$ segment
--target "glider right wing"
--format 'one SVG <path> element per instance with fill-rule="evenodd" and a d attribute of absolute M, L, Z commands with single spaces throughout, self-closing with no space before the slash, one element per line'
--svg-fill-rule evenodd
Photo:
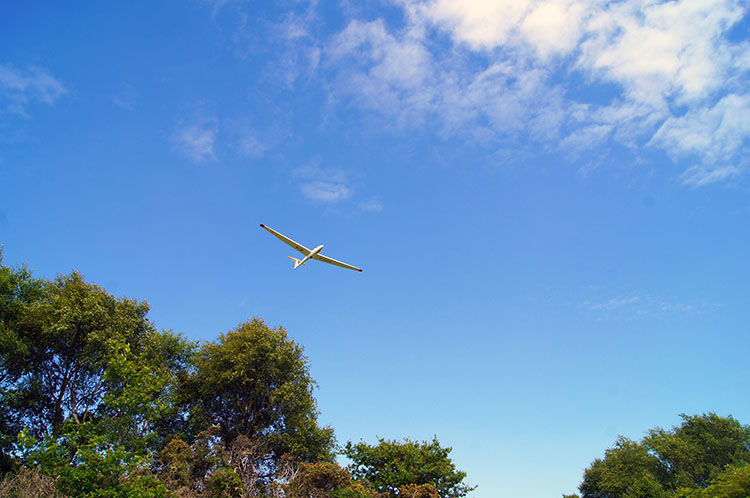
<path fill-rule="evenodd" d="M 345 268 L 355 270 L 360 272 L 364 271 L 362 269 L 334 259 L 323 255 L 319 253 L 312 257 L 312 259 L 318 260 L 323 262 Z"/>
<path fill-rule="evenodd" d="M 287 244 L 306 256 L 310 254 L 311 250 L 287 237 L 280 233 L 262 224 L 259 225 L 265 229 L 278 238 Z"/>

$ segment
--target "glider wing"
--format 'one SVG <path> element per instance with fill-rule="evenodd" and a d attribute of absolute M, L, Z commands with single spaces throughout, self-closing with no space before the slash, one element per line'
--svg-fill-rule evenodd
<path fill-rule="evenodd" d="M 273 235 L 306 256 L 310 254 L 311 250 L 287 237 L 280 233 L 268 227 L 261 223 L 260 226 L 268 231 Z"/>
<path fill-rule="evenodd" d="M 316 254 L 311 258 L 323 262 L 341 267 L 358 271 L 362 272 L 363 270 L 360 268 L 350 265 L 320 254 Z"/>

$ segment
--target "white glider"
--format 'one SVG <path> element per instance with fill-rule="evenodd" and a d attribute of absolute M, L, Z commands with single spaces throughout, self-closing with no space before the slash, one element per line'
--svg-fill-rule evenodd
<path fill-rule="evenodd" d="M 362 272 L 363 269 L 342 262 L 320 254 L 320 252 L 324 246 L 320 245 L 311 250 L 261 223 L 260 226 L 278 238 L 304 255 L 303 259 L 299 260 L 290 256 L 288 258 L 294 261 L 294 270 L 305 264 L 308 260 L 313 259 L 337 266 Z"/>

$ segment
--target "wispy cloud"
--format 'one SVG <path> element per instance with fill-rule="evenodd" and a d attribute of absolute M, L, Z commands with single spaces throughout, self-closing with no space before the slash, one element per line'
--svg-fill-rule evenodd
<path fill-rule="evenodd" d="M 745 83 L 750 77 L 750 43 L 731 41 L 727 35 L 731 27 L 747 15 L 747 5 L 739 0 L 676 0 L 667 2 L 647 0 L 507 0 L 472 2 L 401 0 L 405 23 L 391 28 L 384 19 L 352 20 L 324 46 L 322 67 L 331 74 L 333 93 L 373 112 L 384 115 L 400 126 L 435 126 L 441 134 L 469 139 L 481 135 L 483 143 L 496 147 L 519 136 L 543 145 L 580 153 L 590 147 L 618 143 L 634 149 L 649 146 L 663 149 L 675 158 L 691 158 L 695 166 L 680 179 L 686 185 L 698 186 L 728 178 L 746 169 L 742 152 L 750 137 L 749 114 L 750 91 Z M 571 87 L 572 75 L 583 81 L 583 87 Z M 587 98 L 586 87 L 594 89 L 595 97 Z M 445 33 L 452 42 L 445 44 Z"/>
<path fill-rule="evenodd" d="M 630 292 L 612 296 L 592 296 L 582 302 L 582 308 L 593 314 L 597 319 L 606 320 L 625 320 L 674 314 L 686 314 L 702 312 L 716 308 L 716 305 L 710 305 L 704 302 L 690 301 L 682 301 L 672 298 L 645 292 Z"/>
<path fill-rule="evenodd" d="M 383 211 L 384 207 L 383 203 L 380 199 L 376 198 L 371 198 L 365 201 L 360 202 L 358 206 L 361 211 L 365 212 L 374 213 Z"/>
<path fill-rule="evenodd" d="M 352 195 L 352 188 L 344 184 L 318 180 L 302 183 L 300 188 L 305 197 L 313 201 L 329 204 L 335 204 L 347 199 Z"/>
<path fill-rule="evenodd" d="M 28 105 L 34 102 L 39 102 L 51 105 L 68 91 L 59 80 L 51 75 L 46 69 L 34 66 L 25 70 L 21 70 L 9 65 L 0 65 L 0 99 L 6 102 L 5 106 L 8 111 L 25 117 L 29 117 L 27 110 Z"/>
<path fill-rule="evenodd" d="M 348 175 L 345 171 L 340 169 L 324 168 L 320 166 L 320 160 L 314 160 L 292 171 L 292 178 L 299 183 L 299 187 L 304 197 L 311 201 L 319 203 L 332 205 L 337 204 L 350 198 L 354 192 L 354 188 L 349 181 Z"/>
<path fill-rule="evenodd" d="M 175 149 L 184 156 L 194 161 L 199 163 L 215 159 L 216 157 L 214 148 L 218 133 L 218 121 L 214 118 L 204 118 L 182 126 L 173 134 L 173 141 Z"/>
<path fill-rule="evenodd" d="M 221 123 L 222 134 L 226 134 L 228 143 L 244 158 L 253 160 L 261 158 L 280 143 L 283 139 L 288 137 L 289 133 L 278 121 L 271 119 L 261 121 L 250 116 L 237 119 L 223 119 Z M 282 114 L 279 112 L 271 112 L 268 114 Z"/>
<path fill-rule="evenodd" d="M 120 108 L 128 111 L 133 110 L 134 107 L 139 98 L 139 93 L 133 85 L 128 84 L 122 86 L 119 91 L 112 96 L 112 102 Z"/>

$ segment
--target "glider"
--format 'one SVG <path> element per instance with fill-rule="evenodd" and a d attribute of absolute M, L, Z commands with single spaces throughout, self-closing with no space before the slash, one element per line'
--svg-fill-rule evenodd
<path fill-rule="evenodd" d="M 299 260 L 290 256 L 288 258 L 294 262 L 294 270 L 305 264 L 308 260 L 313 259 L 337 266 L 362 272 L 363 269 L 342 262 L 320 254 L 320 252 L 324 246 L 320 245 L 311 250 L 261 223 L 260 226 L 290 246 L 304 255 L 303 259 Z"/>

